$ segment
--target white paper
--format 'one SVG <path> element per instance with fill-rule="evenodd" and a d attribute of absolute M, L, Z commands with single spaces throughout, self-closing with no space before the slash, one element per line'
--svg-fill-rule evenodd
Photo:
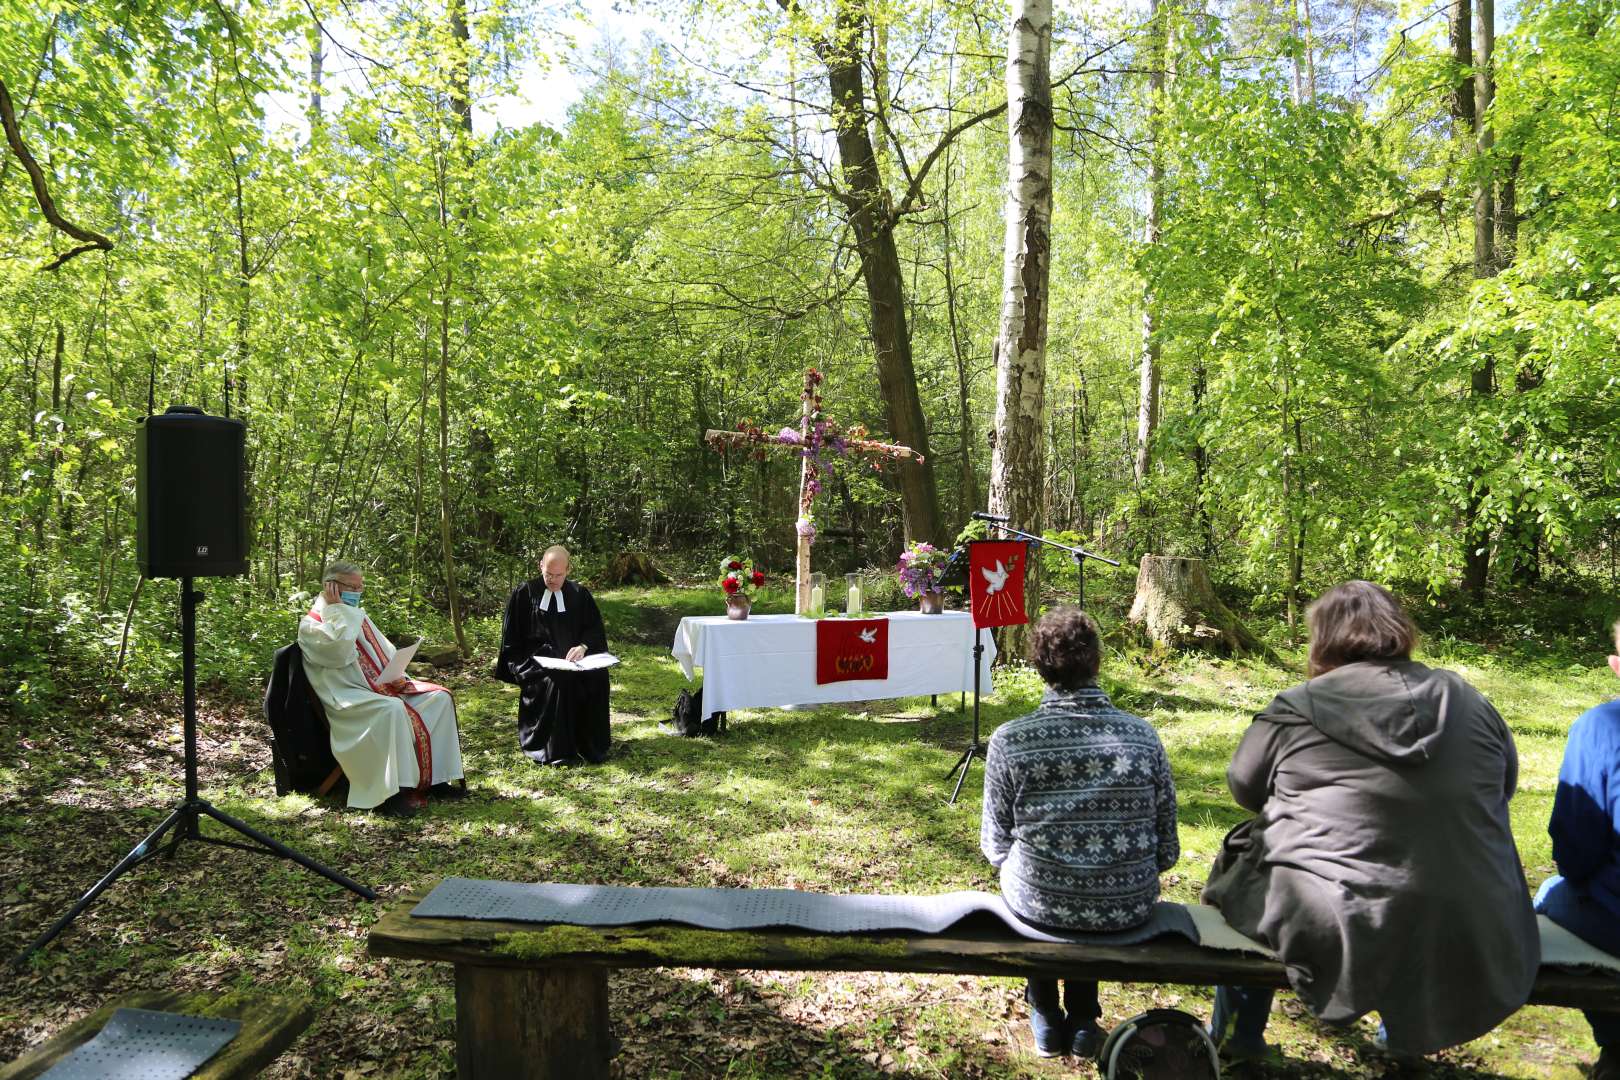
<path fill-rule="evenodd" d="M 619 658 L 610 653 L 599 653 L 586 655 L 582 660 L 575 662 L 560 658 L 536 656 L 532 659 L 543 668 L 554 670 L 585 671 L 604 669 L 619 663 Z"/>
<path fill-rule="evenodd" d="M 382 686 L 398 680 L 404 676 L 406 666 L 414 656 L 421 643 L 420 639 L 396 651 L 394 656 L 382 671 L 377 678 L 377 685 Z"/>

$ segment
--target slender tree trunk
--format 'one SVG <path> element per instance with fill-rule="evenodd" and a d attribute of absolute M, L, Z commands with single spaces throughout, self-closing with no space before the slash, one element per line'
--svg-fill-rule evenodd
<path fill-rule="evenodd" d="M 463 658 L 470 657 L 458 594 L 452 536 L 452 507 L 449 450 L 449 417 L 450 311 L 456 289 L 456 240 L 450 211 L 457 168 L 470 171 L 472 121 L 470 91 L 470 39 L 465 0 L 449 0 L 447 15 L 453 47 L 449 59 L 449 104 L 456 128 L 451 151 L 445 155 L 439 180 L 439 222 L 444 243 L 444 281 L 439 313 L 438 402 L 439 531 L 445 589 L 455 642 Z M 456 198 L 454 218 L 464 224 L 471 216 L 471 198 Z M 465 339 L 465 322 L 460 329 Z"/>
<path fill-rule="evenodd" d="M 1007 516 L 1016 527 L 1039 536 L 1044 525 L 1045 361 L 1049 300 L 1053 125 L 1050 82 L 1051 0 L 1016 0 L 1009 25 L 1007 75 L 1009 154 L 1002 306 L 997 344 L 997 403 L 990 489 L 990 512 Z M 1015 626 L 1006 643 L 1012 655 L 1022 655 L 1027 649 L 1027 628 Z M 1039 607 L 1039 591 L 1032 576 L 1026 589 L 1026 602 L 1032 619 Z"/>
<path fill-rule="evenodd" d="M 1473 69 L 1471 115 L 1474 153 L 1478 172 L 1473 202 L 1474 276 L 1477 281 L 1494 277 L 1497 272 L 1494 229 L 1495 209 L 1493 185 L 1485 162 L 1493 141 L 1488 111 L 1494 95 L 1493 61 L 1494 41 L 1494 0 L 1474 0 L 1478 34 L 1472 50 Z M 1489 523 L 1481 519 L 1481 509 L 1487 493 L 1484 484 L 1484 466 L 1475 469 L 1465 510 L 1465 546 L 1464 589 L 1477 600 L 1484 598 L 1489 574 L 1491 534 Z M 1471 396 L 1477 404 L 1494 394 L 1494 358 L 1487 354 L 1475 364 L 1471 378 Z M 1467 36 L 1466 20 L 1461 28 L 1463 38 Z M 1454 46 L 1458 29 L 1454 24 Z"/>
<path fill-rule="evenodd" d="M 1214 550 L 1213 526 L 1209 503 L 1210 493 L 1208 483 L 1209 455 L 1204 428 L 1204 412 L 1207 393 L 1207 371 L 1201 356 L 1193 365 L 1192 397 L 1194 432 L 1192 454 L 1195 471 L 1195 497 L 1203 557 L 1207 561 L 1213 558 Z"/>
<path fill-rule="evenodd" d="M 1305 80 L 1305 102 L 1315 101 L 1316 93 L 1316 76 L 1314 60 L 1314 35 L 1312 13 L 1310 0 L 1299 0 L 1303 13 L 1303 37 Z"/>
<path fill-rule="evenodd" d="M 55 489 L 57 467 L 61 459 L 61 441 L 65 434 L 55 429 L 60 422 L 65 344 L 65 330 L 59 321 L 54 324 L 54 341 L 52 375 L 51 420 L 48 426 L 50 449 L 41 456 L 38 491 L 34 517 L 35 537 L 34 558 L 41 558 L 44 554 L 46 521 Z"/>
<path fill-rule="evenodd" d="M 306 30 L 309 50 L 309 75 L 310 79 L 308 116 L 310 123 L 312 141 L 324 128 L 323 103 L 323 29 L 319 18 L 312 18 L 311 26 Z"/>
<path fill-rule="evenodd" d="M 1167 54 L 1167 10 L 1160 0 L 1150 0 L 1149 99 L 1148 110 L 1149 168 L 1144 244 L 1149 251 L 1159 243 L 1164 183 L 1164 171 L 1160 135 Z M 1143 301 L 1141 365 L 1139 383 L 1138 418 L 1134 473 L 1139 495 L 1151 468 L 1151 443 L 1158 425 L 1161 371 L 1157 302 L 1152 281 L 1145 282 Z"/>
<path fill-rule="evenodd" d="M 849 0 L 839 0 L 833 38 L 817 46 L 827 69 L 841 170 L 848 193 L 845 209 L 855 239 L 867 296 L 880 390 L 892 439 L 917 451 L 924 461 L 896 465 L 908 538 L 943 543 L 934 466 L 918 390 L 906 316 L 903 273 L 893 234 L 892 199 L 884 187 L 869 130 L 863 71 L 862 45 L 866 37 L 866 14 Z"/>
<path fill-rule="evenodd" d="M 430 341 L 425 336 L 419 390 L 417 437 L 415 451 L 415 481 L 412 499 L 413 517 L 411 548 L 409 560 L 409 590 L 413 607 L 420 598 L 418 570 L 424 513 L 423 496 L 425 489 L 425 446 L 432 353 Z"/>
<path fill-rule="evenodd" d="M 1473 59 L 1472 36 L 1472 11 L 1471 0 L 1455 0 L 1448 11 L 1448 27 L 1453 61 L 1457 68 L 1457 80 L 1451 87 L 1451 112 L 1454 136 L 1458 142 L 1471 142 L 1474 137 L 1475 102 L 1472 71 Z"/>
<path fill-rule="evenodd" d="M 448 19 L 454 47 L 451 58 L 450 87 L 450 105 L 458 126 L 464 135 L 470 136 L 472 132 L 472 119 L 470 99 L 470 39 L 465 0 L 449 0 Z"/>
<path fill-rule="evenodd" d="M 1305 549 L 1308 525 L 1308 518 L 1302 498 L 1295 498 L 1300 504 L 1295 515 L 1296 524 L 1290 535 L 1290 551 L 1288 585 L 1289 593 L 1288 600 L 1289 622 L 1291 635 L 1295 631 L 1297 615 L 1302 605 L 1301 589 L 1303 581 Z M 1305 461 L 1303 446 L 1302 423 L 1296 412 L 1292 422 L 1294 449 L 1293 460 L 1300 463 Z M 1292 481 L 1297 497 L 1302 486 L 1299 477 L 1293 476 Z"/>
<path fill-rule="evenodd" d="M 941 208 L 943 235 L 944 272 L 948 321 L 958 382 L 959 431 L 961 520 L 980 506 L 980 497 L 972 454 L 972 433 L 975 426 L 970 402 L 968 361 L 959 323 L 953 263 L 954 243 L 951 214 L 952 148 L 947 148 L 942 181 Z M 951 105 L 951 91 L 954 79 L 955 42 L 953 38 L 952 61 L 947 74 L 947 106 Z"/>
<path fill-rule="evenodd" d="M 449 421 L 448 388 L 450 307 L 454 284 L 453 272 L 447 260 L 439 323 L 438 403 L 439 409 L 438 453 L 440 500 L 440 539 L 447 598 L 454 636 L 462 658 L 471 657 L 463 627 L 456 583 L 452 539 L 451 500 L 448 435 Z"/>

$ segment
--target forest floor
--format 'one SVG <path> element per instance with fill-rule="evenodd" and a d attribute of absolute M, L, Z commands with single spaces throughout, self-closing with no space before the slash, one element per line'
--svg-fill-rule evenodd
<path fill-rule="evenodd" d="M 489 679 L 486 659 L 442 679 L 456 690 L 470 797 L 403 820 L 297 796 L 276 798 L 255 678 L 205 694 L 200 719 L 203 793 L 220 807 L 393 898 L 447 875 L 528 880 L 916 893 L 997 887 L 978 850 L 979 769 L 954 808 L 943 776 L 970 734 L 956 697 L 875 702 L 868 709 L 739 712 L 719 739 L 680 739 L 661 727 L 684 680 L 668 651 L 677 617 L 718 607 L 710 594 L 664 588 L 600 594 L 613 646 L 627 662 L 613 672 L 614 750 L 600 768 L 546 769 L 532 765 L 515 749 L 515 690 Z M 0 1061 L 9 1060 L 98 1005 L 141 988 L 254 989 L 311 998 L 318 1019 L 266 1075 L 283 1079 L 453 1076 L 453 987 L 449 966 L 367 958 L 363 939 L 381 910 L 286 862 L 195 843 L 128 874 L 0 993 Z M 623 1077 L 1051 1077 L 1095 1074 L 1091 1065 L 1035 1058 L 1016 980 L 936 976 L 651 970 L 614 973 L 610 1006 L 625 1047 L 615 1069 Z M 180 799 L 181 749 L 175 702 L 34 720 L 0 738 L 0 958 L 15 953 L 101 875 Z M 1102 681 L 1119 705 L 1148 717 L 1162 734 L 1178 778 L 1183 859 L 1166 880 L 1167 899 L 1195 901 L 1223 832 L 1243 816 L 1225 790 L 1224 767 L 1252 714 L 1299 673 L 1270 663 L 1109 653 Z M 1566 730 L 1575 716 L 1617 689 L 1605 669 L 1443 642 L 1423 658 L 1461 671 L 1490 697 L 1513 728 L 1523 763 L 1513 825 L 1531 884 L 1553 872 L 1545 827 Z M 1488 1037 L 1434 1057 L 1433 1076 L 1578 1077 L 1595 1052 L 1577 1011 L 1529 1007 Z M 1316 1024 L 1284 993 L 1268 1033 L 1281 1056 L 1248 1076 L 1376 1077 L 1392 1068 L 1370 1051 L 1371 1018 L 1344 1033 Z M 1174 1005 L 1207 1017 L 1207 990 L 1104 985 L 1105 1023 L 1153 1005 Z M 1030 670 L 1001 670 L 985 711 L 986 729 L 1032 709 L 1041 687 Z"/>

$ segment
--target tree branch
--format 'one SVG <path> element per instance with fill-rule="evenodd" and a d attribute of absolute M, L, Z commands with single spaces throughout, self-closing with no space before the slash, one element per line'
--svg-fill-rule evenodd
<path fill-rule="evenodd" d="M 0 121 L 4 127 L 7 142 L 29 175 L 37 202 L 47 221 L 58 230 L 83 243 L 61 255 L 42 269 L 56 270 L 73 257 L 91 250 L 111 250 L 115 244 L 112 240 L 96 232 L 77 226 L 63 217 L 56 207 L 43 172 L 24 143 L 17 122 L 12 100 L 3 80 L 0 80 Z"/>
<path fill-rule="evenodd" d="M 1431 206 L 1438 212 L 1443 208 L 1444 194 L 1442 190 L 1434 189 L 1419 193 L 1406 203 L 1391 209 L 1370 215 L 1351 224 L 1353 228 L 1364 229 L 1376 224 L 1393 219 L 1421 206 Z"/>

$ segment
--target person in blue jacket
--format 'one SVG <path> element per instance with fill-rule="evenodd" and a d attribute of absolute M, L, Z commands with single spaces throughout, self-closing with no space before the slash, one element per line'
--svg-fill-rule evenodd
<path fill-rule="evenodd" d="M 1535 899 L 1536 910 L 1598 949 L 1620 957 L 1620 699 L 1590 708 L 1571 726 L 1548 829 L 1559 874 L 1544 882 Z M 1585 1012 L 1600 1052 L 1590 1080 L 1620 1080 L 1620 1013 Z M 1609 667 L 1620 676 L 1620 655 L 1608 656 Z M 1620 623 L 1614 625 L 1616 653 L 1620 653 Z"/>

